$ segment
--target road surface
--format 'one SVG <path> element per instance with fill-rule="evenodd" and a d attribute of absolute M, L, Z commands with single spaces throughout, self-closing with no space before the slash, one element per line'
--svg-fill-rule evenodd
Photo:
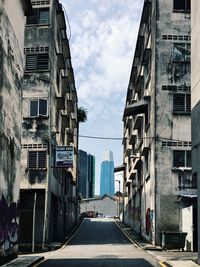
<path fill-rule="evenodd" d="M 96 218 L 92 219 L 85 219 L 85 220 L 79 229 L 67 245 L 63 248 L 48 254 L 49 255 L 46 260 L 37 266 L 44 267 L 147 267 L 160 266 L 154 258 L 146 252 L 134 245 L 129 240 L 119 228 L 113 219 L 109 218 Z"/>

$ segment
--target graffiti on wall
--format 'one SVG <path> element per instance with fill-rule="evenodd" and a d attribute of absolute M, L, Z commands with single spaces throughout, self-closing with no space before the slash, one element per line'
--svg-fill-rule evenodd
<path fill-rule="evenodd" d="M 154 214 L 153 209 L 152 211 L 149 207 L 146 212 L 146 233 L 147 235 L 151 235 L 152 234 L 153 224 L 153 218 Z"/>
<path fill-rule="evenodd" d="M 8 254 L 9 253 L 13 250 L 15 245 L 17 244 L 18 230 L 18 225 L 17 221 L 18 217 L 18 211 L 17 203 L 14 202 L 9 205 L 8 204 L 5 197 L 4 198 L 3 194 L 0 200 L 0 247 L 2 247 L 4 251 L 4 255 Z"/>

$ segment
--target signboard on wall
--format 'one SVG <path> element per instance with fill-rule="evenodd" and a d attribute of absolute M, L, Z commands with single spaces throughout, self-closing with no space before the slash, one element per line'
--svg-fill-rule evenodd
<path fill-rule="evenodd" d="M 55 166 L 58 167 L 62 167 L 66 168 L 73 167 L 74 150 L 73 146 L 57 146 L 56 149 L 56 159 Z"/>

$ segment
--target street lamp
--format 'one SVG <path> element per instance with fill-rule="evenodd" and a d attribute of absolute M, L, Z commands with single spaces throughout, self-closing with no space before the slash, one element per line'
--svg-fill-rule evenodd
<path fill-rule="evenodd" d="M 121 181 L 120 180 L 116 180 L 114 181 L 119 183 L 118 198 L 119 196 L 118 201 L 118 216 L 120 219 L 120 185 Z"/>

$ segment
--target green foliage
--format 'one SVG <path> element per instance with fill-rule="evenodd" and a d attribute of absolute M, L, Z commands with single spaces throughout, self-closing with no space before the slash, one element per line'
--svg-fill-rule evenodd
<path fill-rule="evenodd" d="M 87 115 L 88 113 L 86 109 L 82 107 L 79 107 L 78 110 L 77 116 L 79 124 L 80 123 L 82 123 L 87 121 Z"/>

